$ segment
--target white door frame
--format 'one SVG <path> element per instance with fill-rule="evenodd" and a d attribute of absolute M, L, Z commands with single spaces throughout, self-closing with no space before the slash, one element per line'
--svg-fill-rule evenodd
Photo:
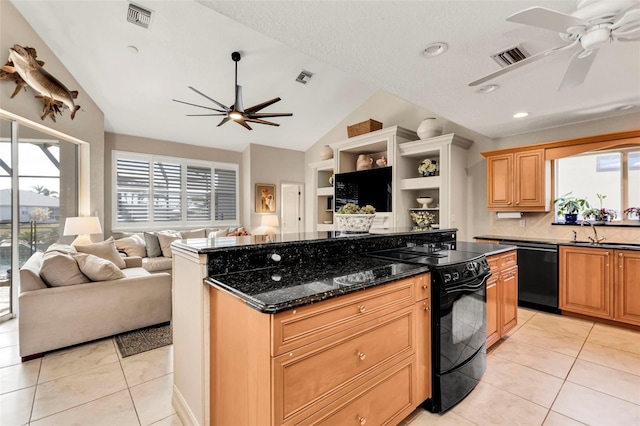
<path fill-rule="evenodd" d="M 279 217 L 281 224 L 283 223 L 284 211 L 284 199 L 283 195 L 285 186 L 297 186 L 299 191 L 299 216 L 300 218 L 298 226 L 299 233 L 305 232 L 305 212 L 304 207 L 305 193 L 304 191 L 305 187 L 304 183 L 300 182 L 286 181 L 282 181 L 280 185 L 280 217 Z"/>

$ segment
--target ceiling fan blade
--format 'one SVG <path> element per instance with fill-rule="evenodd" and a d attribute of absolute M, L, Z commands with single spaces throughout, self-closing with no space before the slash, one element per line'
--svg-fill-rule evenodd
<path fill-rule="evenodd" d="M 215 114 L 188 114 L 185 116 L 225 116 L 228 114 L 226 113 L 219 113 Z"/>
<path fill-rule="evenodd" d="M 224 124 L 228 121 L 232 119 L 230 117 L 226 117 L 216 126 L 219 127 Z"/>
<path fill-rule="evenodd" d="M 224 111 L 217 109 L 203 106 L 190 103 L 174 99 L 171 100 L 173 101 L 197 107 L 215 111 L 223 113 L 226 113 L 226 111 Z"/>
<path fill-rule="evenodd" d="M 566 33 L 570 27 L 583 26 L 589 26 L 588 22 L 582 19 L 557 11 L 541 7 L 532 7 L 516 13 L 508 17 L 506 21 L 543 28 L 562 33 Z"/>
<path fill-rule="evenodd" d="M 199 94 L 204 97 L 216 104 L 224 110 L 226 111 L 230 111 L 232 109 L 228 107 L 211 98 L 203 93 L 199 91 L 191 86 L 188 86 L 188 88 Z"/>
<path fill-rule="evenodd" d="M 636 20 L 636 19 L 640 18 L 639 11 L 640 13 L 640 3 L 634 3 L 629 7 L 623 10 L 616 15 L 613 20 L 612 29 L 616 29 L 630 21 Z"/>
<path fill-rule="evenodd" d="M 575 87 L 581 85 L 584 81 L 587 74 L 597 54 L 598 50 L 594 48 L 589 55 L 582 57 L 581 56 L 585 51 L 576 52 L 571 59 L 569 65 L 558 90 L 560 91 L 566 89 Z"/>
<path fill-rule="evenodd" d="M 278 97 L 277 97 L 259 104 L 258 104 L 246 109 L 245 112 L 250 113 L 256 112 L 279 101 L 282 99 Z"/>
<path fill-rule="evenodd" d="M 237 123 L 248 129 L 248 130 L 252 130 L 252 128 L 246 123 L 244 119 L 239 119 L 241 120 L 233 120 Z"/>
<path fill-rule="evenodd" d="M 235 101 L 234 105 L 233 110 L 241 112 L 244 112 L 243 106 L 242 95 L 242 87 L 238 85 L 236 85 L 235 96 Z"/>
<path fill-rule="evenodd" d="M 294 114 L 290 113 L 252 113 L 247 115 L 251 118 L 260 118 L 279 117 L 291 116 Z"/>
<path fill-rule="evenodd" d="M 247 118 L 249 119 L 245 119 L 245 121 L 252 122 L 256 123 L 269 125 L 274 126 L 279 126 L 280 124 L 259 119 Z"/>
<path fill-rule="evenodd" d="M 549 49 L 529 57 L 521 61 L 515 63 L 499 70 L 489 74 L 486 76 L 474 81 L 470 82 L 467 86 L 473 87 L 491 80 L 501 75 L 519 68 L 543 58 L 553 53 L 569 49 L 575 46 L 579 41 L 577 40 L 570 44 Z"/>

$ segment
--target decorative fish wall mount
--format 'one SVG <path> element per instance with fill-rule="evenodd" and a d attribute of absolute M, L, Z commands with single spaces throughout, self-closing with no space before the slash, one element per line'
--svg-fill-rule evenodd
<path fill-rule="evenodd" d="M 71 112 L 71 119 L 75 119 L 75 114 L 80 107 L 74 101 L 78 95 L 78 91 L 70 91 L 58 80 L 50 74 L 43 68 L 44 62 L 37 60 L 37 54 L 34 48 L 21 46 L 16 44 L 10 49 L 8 61 L 0 70 L 0 81 L 14 81 L 17 86 L 11 97 L 15 97 L 23 88 L 30 87 L 37 92 L 36 98 L 43 99 L 43 114 L 40 119 L 44 120 L 48 116 L 55 122 L 55 114 L 61 114 L 64 109 L 69 108 Z"/>

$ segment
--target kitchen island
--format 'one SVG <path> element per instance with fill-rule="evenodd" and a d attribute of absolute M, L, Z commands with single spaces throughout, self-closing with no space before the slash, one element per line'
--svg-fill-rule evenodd
<path fill-rule="evenodd" d="M 436 243 L 455 242 L 455 230 L 412 232 L 399 230 L 392 233 L 339 236 L 334 234 L 254 243 L 205 239 L 174 242 L 173 273 L 174 381 L 173 404 L 184 424 L 228 424 L 232 418 L 234 424 L 291 424 L 301 422 L 338 421 L 352 409 L 360 412 L 361 422 L 378 418 L 399 422 L 429 395 L 429 267 L 368 257 L 362 254 L 372 251 Z M 375 403 L 381 398 L 385 401 L 390 392 L 395 395 L 393 404 Z"/>

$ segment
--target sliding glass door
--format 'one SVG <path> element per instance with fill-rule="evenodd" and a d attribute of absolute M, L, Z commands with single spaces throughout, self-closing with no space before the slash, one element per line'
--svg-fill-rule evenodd
<path fill-rule="evenodd" d="M 14 195 L 12 189 L 12 169 L 13 159 L 11 121 L 0 119 L 0 321 L 13 316 L 12 292 L 12 282 L 11 273 L 13 258 L 13 236 L 15 232 L 13 227 L 14 205 L 13 199 Z"/>

